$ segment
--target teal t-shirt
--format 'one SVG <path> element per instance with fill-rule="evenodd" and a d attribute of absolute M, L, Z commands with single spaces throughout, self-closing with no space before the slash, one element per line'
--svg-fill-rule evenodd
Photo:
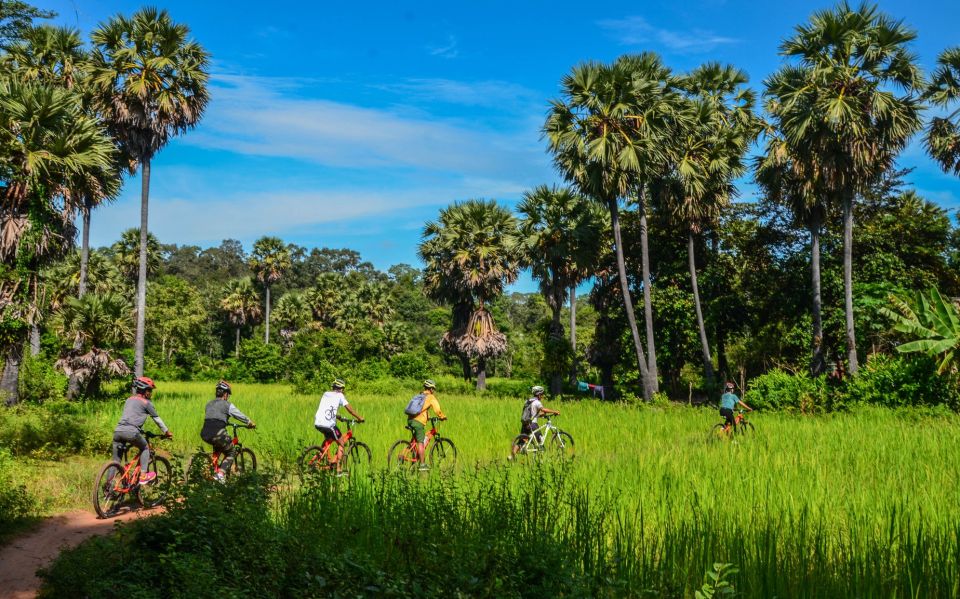
<path fill-rule="evenodd" d="M 721 398 L 720 407 L 727 409 L 734 409 L 738 403 L 739 399 L 735 394 L 727 392 L 723 394 Z"/>

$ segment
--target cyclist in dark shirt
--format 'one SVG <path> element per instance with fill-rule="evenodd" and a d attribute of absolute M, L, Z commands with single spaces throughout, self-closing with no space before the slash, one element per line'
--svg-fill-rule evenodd
<path fill-rule="evenodd" d="M 231 394 L 231 387 L 226 381 L 220 380 L 215 387 L 215 398 L 206 404 L 204 423 L 200 433 L 201 439 L 212 446 L 214 450 L 224 456 L 216 476 L 218 480 L 223 481 L 230 470 L 235 458 L 235 447 L 232 442 L 232 437 L 226 430 L 228 419 L 232 417 L 252 428 L 256 427 L 255 423 L 238 409 L 229 401 Z"/>

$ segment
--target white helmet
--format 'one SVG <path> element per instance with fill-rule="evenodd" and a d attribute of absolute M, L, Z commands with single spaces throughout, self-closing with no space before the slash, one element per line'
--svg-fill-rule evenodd
<path fill-rule="evenodd" d="M 541 395 L 545 392 L 544 387 L 538 385 L 531 387 L 531 391 L 533 395 Z"/>

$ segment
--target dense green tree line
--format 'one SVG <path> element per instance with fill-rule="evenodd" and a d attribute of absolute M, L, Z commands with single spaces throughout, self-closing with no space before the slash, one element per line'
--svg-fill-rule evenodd
<path fill-rule="evenodd" d="M 353 250 L 303 247 L 266 234 L 248 249 L 233 239 L 211 248 L 170 244 L 151 235 L 147 218 L 151 161 L 170 139 L 197 125 L 205 108 L 208 55 L 166 12 L 149 9 L 114 17 L 92 33 L 89 46 L 72 30 L 32 22 L 51 16 L 21 3 L 2 0 L 0 14 L 0 342 L 5 364 L 0 388 L 9 404 L 17 402 L 23 354 L 69 397 L 98 395 L 103 381 L 149 370 L 162 376 L 286 380 L 305 387 L 334 375 L 365 379 L 451 373 L 484 387 L 488 375 L 544 380 L 558 394 L 584 379 L 649 399 L 662 390 L 675 397 L 712 393 L 719 377 L 743 380 L 776 368 L 818 376 L 845 365 L 851 374 L 871 354 L 918 351 L 937 357 L 941 373 L 955 372 L 957 307 L 941 298 L 960 296 L 960 234 L 948 213 L 907 187 L 895 158 L 916 134 L 944 171 L 958 172 L 960 80 L 956 49 L 944 50 L 930 79 L 923 74 L 908 46 L 917 34 L 870 6 L 839 6 L 816 13 L 782 42 L 784 65 L 755 92 L 741 69 L 712 62 L 679 74 L 651 52 L 573 66 L 542 127 L 546 145 L 568 187 L 535 186 L 515 208 L 485 198 L 454 202 L 424 227 L 419 253 L 424 269 L 400 264 L 380 272 Z M 89 248 L 90 216 L 116 196 L 126 174 L 140 174 L 142 218 L 109 247 Z M 539 294 L 505 293 L 526 268 L 539 284 Z M 758 184 L 758 198 L 738 203 L 738 186 L 749 177 Z M 928 104 L 945 109 L 925 122 L 920 115 Z"/>

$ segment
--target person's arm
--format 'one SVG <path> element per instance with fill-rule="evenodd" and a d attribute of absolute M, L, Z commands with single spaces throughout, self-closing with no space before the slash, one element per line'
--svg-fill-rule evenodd
<path fill-rule="evenodd" d="M 359 422 L 364 422 L 364 419 L 352 408 L 350 404 L 345 404 L 344 406 L 347 411 Z"/>
<path fill-rule="evenodd" d="M 228 410 L 228 416 L 236 419 L 248 425 L 249 428 L 255 428 L 256 426 L 254 422 L 247 416 L 238 409 L 234 404 L 230 403 Z"/>
<path fill-rule="evenodd" d="M 738 402 L 737 403 L 747 409 L 747 411 L 753 411 L 753 409 L 744 402 L 738 398 Z"/>
<path fill-rule="evenodd" d="M 431 401 L 431 405 L 438 418 L 441 420 L 446 420 L 447 418 L 442 411 L 439 403 L 435 396 L 430 396 Z"/>
<path fill-rule="evenodd" d="M 554 415 L 558 415 L 561 413 L 557 410 L 550 409 L 542 406 L 541 407 L 538 412 L 538 417 L 541 416 Z"/>
<path fill-rule="evenodd" d="M 145 408 L 148 414 L 164 434 L 167 438 L 172 438 L 172 434 L 159 415 L 151 401 L 147 401 Z"/>

